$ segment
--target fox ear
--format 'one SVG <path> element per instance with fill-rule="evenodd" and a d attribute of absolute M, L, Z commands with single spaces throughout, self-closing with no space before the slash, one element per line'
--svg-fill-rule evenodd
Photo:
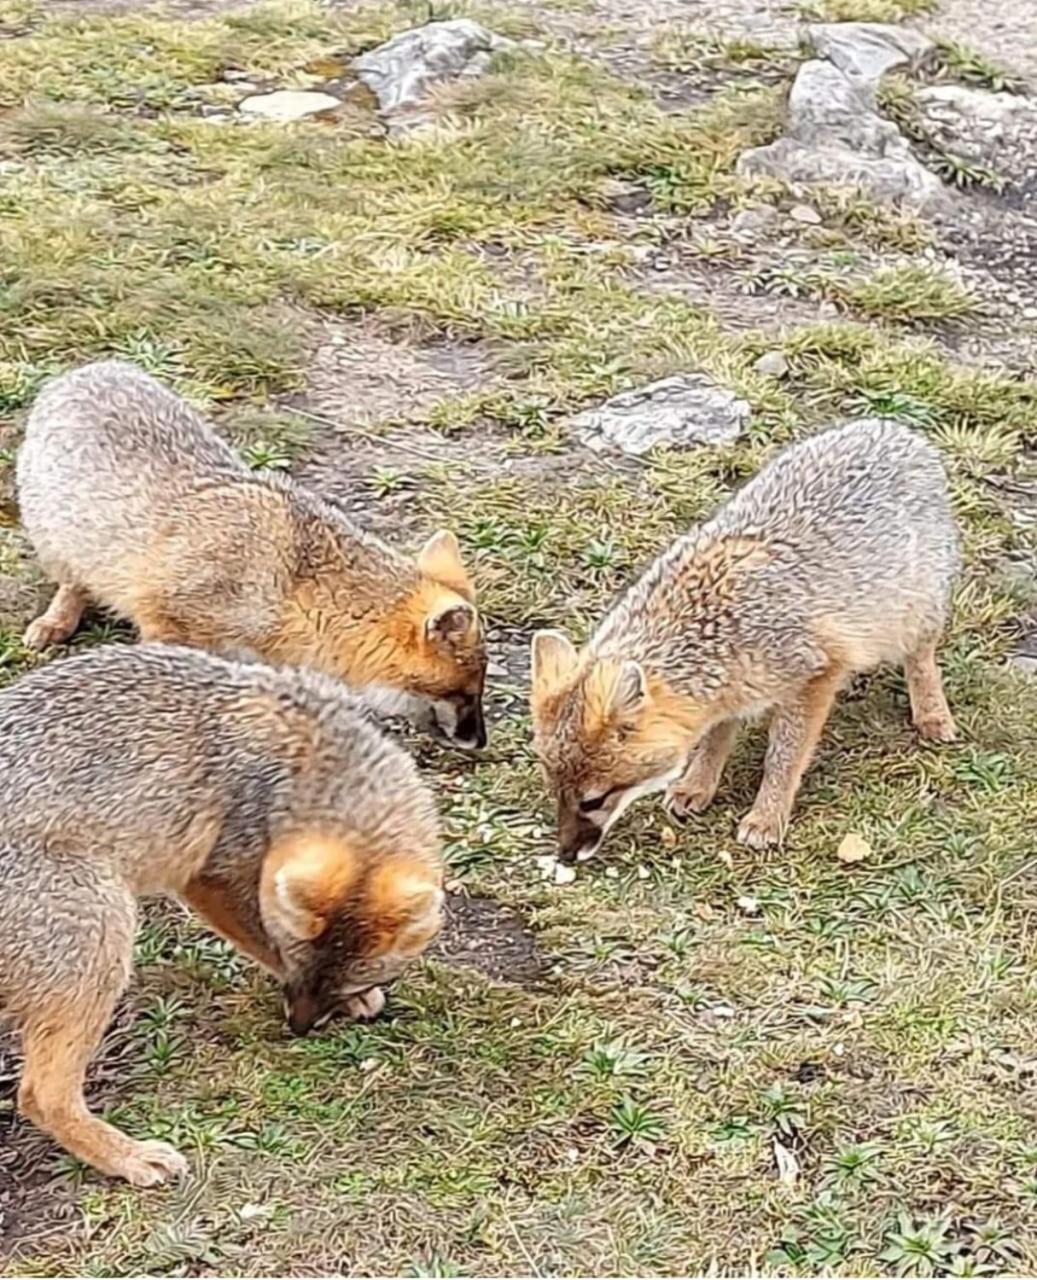
<path fill-rule="evenodd" d="M 644 707 L 648 697 L 647 680 L 643 667 L 635 661 L 627 660 L 617 662 L 605 660 L 596 664 L 588 675 L 586 711 L 590 725 L 596 730 L 608 726 L 632 721 Z"/>
<path fill-rule="evenodd" d="M 609 706 L 610 718 L 616 720 L 626 719 L 635 714 L 642 708 L 647 698 L 647 683 L 644 670 L 640 663 L 629 659 L 620 664 Z"/>
<path fill-rule="evenodd" d="M 323 932 L 330 916 L 341 903 L 347 891 L 356 880 L 359 868 L 356 853 L 343 841 L 318 835 L 299 835 L 282 842 L 271 850 L 264 861 L 261 882 L 261 913 L 271 917 L 291 935 L 302 940 L 313 940 Z"/>
<path fill-rule="evenodd" d="M 543 691 L 562 685 L 575 668 L 578 656 L 576 648 L 564 633 L 554 630 L 541 630 L 534 634 L 531 649 L 531 677 L 534 690 Z"/>
<path fill-rule="evenodd" d="M 474 600 L 474 593 L 466 571 L 461 560 L 460 548 L 456 537 L 451 530 L 441 530 L 428 539 L 418 556 L 417 566 L 420 573 L 445 585 L 469 601 Z"/>
<path fill-rule="evenodd" d="M 473 605 L 466 603 L 453 603 L 426 618 L 426 635 L 431 641 L 439 643 L 447 647 L 455 647 L 467 638 L 477 623 L 477 614 Z"/>
<path fill-rule="evenodd" d="M 408 861 L 391 861 L 373 872 L 368 893 L 370 911 L 378 924 L 383 948 L 417 954 L 438 933 L 441 926 L 444 897 L 439 875 L 426 865 Z"/>

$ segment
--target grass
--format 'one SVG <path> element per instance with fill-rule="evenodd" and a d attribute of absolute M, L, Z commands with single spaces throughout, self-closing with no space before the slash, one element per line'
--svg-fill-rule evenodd
<path fill-rule="evenodd" d="M 804 296 L 829 300 L 862 316 L 912 324 L 961 319 L 974 313 L 980 304 L 974 292 L 949 273 L 926 264 L 906 261 L 863 271 L 857 255 L 840 252 L 802 266 L 795 264 L 757 269 L 744 278 L 743 285 L 747 292 L 761 292 L 790 297 Z"/>
<path fill-rule="evenodd" d="M 937 0 L 816 0 L 808 0 L 799 6 L 800 14 L 809 21 L 838 22 L 863 22 L 896 23 L 909 18 L 928 15 L 938 8 Z"/>
<path fill-rule="evenodd" d="M 332 446 L 296 407 L 323 325 L 373 327 L 435 355 L 475 342 L 495 372 L 492 384 L 445 396 L 429 413 L 418 453 L 373 458 L 365 474 L 341 442 L 339 458 L 372 511 L 458 529 L 509 673 L 494 676 L 492 749 L 478 763 L 414 744 L 441 799 L 452 879 L 528 925 L 539 977 L 516 962 L 506 982 L 482 972 L 507 943 L 506 923 L 469 966 L 431 957 L 393 991 L 393 1016 L 296 1042 L 286 1037 L 275 991 L 255 969 L 172 908 L 151 911 L 139 937 L 137 982 L 95 1073 L 95 1103 L 135 1134 L 169 1138 L 192 1159 L 185 1185 L 143 1195 L 82 1170 L 20 1124 L 5 1133 L 0 1172 L 25 1212 L 13 1274 L 685 1274 L 689 1271 L 941 1275 L 1033 1270 L 1037 1163 L 1029 1098 L 1037 1009 L 1033 873 L 1035 687 L 1005 663 L 1027 603 L 1005 563 L 1033 563 L 1032 532 L 1009 495 L 1031 483 L 1037 385 L 1010 372 L 963 363 L 941 346 L 948 319 L 967 330 L 984 304 L 952 274 L 914 257 L 931 238 L 924 224 L 838 193 L 819 193 L 815 204 L 840 241 L 781 249 L 751 286 L 774 300 L 834 301 L 845 317 L 807 325 L 730 329 L 703 307 L 643 287 L 637 251 L 680 235 L 710 243 L 730 208 L 756 197 L 732 173 L 739 150 L 772 137 L 782 117 L 767 61 L 728 47 L 714 73 L 749 78 L 689 112 L 663 116 L 646 93 L 554 47 L 527 11 L 437 5 L 543 41 L 443 97 L 444 124 L 433 132 L 387 141 L 361 115 L 293 128 L 205 122 L 197 112 L 231 105 L 224 66 L 287 84 L 321 80 L 304 68 L 347 56 L 428 15 L 424 4 L 329 8 L 302 0 L 189 23 L 150 14 L 57 21 L 41 5 L 0 3 L 3 162 L 0 394 L 5 469 L 25 410 L 47 373 L 104 353 L 132 358 L 210 410 L 253 467 L 287 469 Z M 963 740 L 950 749 L 921 749 L 907 725 L 903 677 L 884 670 L 850 689 L 829 725 L 782 854 L 751 856 L 731 836 L 760 776 L 761 734 L 745 733 L 713 812 L 681 829 L 645 802 L 616 831 L 606 854 L 562 889 L 541 874 L 552 826 L 530 745 L 520 672 L 531 628 L 549 622 L 585 635 L 615 592 L 676 533 L 707 514 L 783 443 L 853 413 L 896 416 L 934 439 L 945 455 L 968 558 L 943 659 Z M 715 452 L 666 452 L 623 466 L 573 450 L 564 426 L 571 411 L 653 377 L 704 368 L 748 400 L 754 416 L 743 440 Z M 608 177 L 644 186 L 652 203 L 633 220 L 614 217 L 600 196 Z M 0 679 L 7 683 L 36 661 L 15 639 L 22 617 L 7 611 L 0 641 Z M 2 582 L 27 589 L 34 569 L 16 533 L 3 531 Z M 789 364 L 781 381 L 758 376 L 753 361 L 779 348 Z M 719 253 L 710 264 L 736 293 L 746 268 Z M 835 852 L 852 831 L 872 852 L 850 867 Z M 99 625 L 76 643 L 129 638 Z M 66 1219 L 48 1195 L 50 1181 L 73 1206 Z"/>

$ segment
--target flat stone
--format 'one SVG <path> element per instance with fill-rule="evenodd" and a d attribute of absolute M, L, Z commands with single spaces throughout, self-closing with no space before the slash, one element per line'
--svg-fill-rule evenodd
<path fill-rule="evenodd" d="M 576 415 L 570 424 L 585 445 L 596 451 L 614 449 L 632 456 L 640 456 L 659 446 L 684 448 L 728 443 L 738 438 L 750 418 L 750 405 L 703 374 L 688 374 L 670 377 L 615 396 L 600 406 Z"/>
<path fill-rule="evenodd" d="M 270 93 L 247 97 L 239 105 L 239 111 L 245 114 L 285 123 L 339 108 L 341 104 L 340 100 L 326 93 L 290 90 L 278 90 Z"/>
<path fill-rule="evenodd" d="M 751 240 L 773 228 L 779 219 L 779 213 L 773 206 L 765 205 L 752 207 L 742 210 L 732 219 L 730 230 L 732 234 L 740 239 Z"/>
<path fill-rule="evenodd" d="M 494 54 L 516 47 L 514 42 L 498 35 L 470 19 L 458 19 L 434 22 L 402 32 L 384 44 L 356 59 L 353 68 L 358 77 L 375 95 L 384 116 L 406 113 L 414 117 L 411 123 L 420 123 L 423 117 L 418 112 L 434 85 L 476 78 L 485 73 Z"/>
<path fill-rule="evenodd" d="M 839 23 L 811 24 L 807 28 L 808 40 L 817 53 L 840 70 L 874 83 L 887 71 L 916 63 L 933 50 L 934 42 L 923 34 L 910 28 L 888 24 L 847 22 Z"/>
<path fill-rule="evenodd" d="M 821 223 L 822 219 L 819 213 L 813 207 L 806 205 L 797 205 L 789 210 L 789 217 L 793 220 L 802 224 L 813 225 L 817 225 Z"/>

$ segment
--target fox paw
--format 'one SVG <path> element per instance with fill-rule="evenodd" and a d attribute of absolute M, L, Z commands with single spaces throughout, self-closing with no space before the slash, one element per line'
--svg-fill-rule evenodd
<path fill-rule="evenodd" d="M 125 1156 L 114 1164 L 112 1172 L 138 1187 L 154 1186 L 186 1174 L 188 1170 L 188 1164 L 185 1158 L 171 1146 L 163 1142 L 151 1140 L 133 1143 Z"/>
<path fill-rule="evenodd" d="M 348 997 L 344 1003 L 343 1010 L 346 1016 L 359 1021 L 372 1020 L 378 1016 L 384 1008 L 386 1003 L 386 998 L 381 988 L 373 987 L 367 991 Z"/>
<path fill-rule="evenodd" d="M 938 714 L 924 717 L 915 722 L 915 728 L 920 738 L 927 741 L 942 743 L 951 743 L 955 741 L 957 736 L 956 729 L 953 719 L 949 713 L 945 715 Z"/>
<path fill-rule="evenodd" d="M 778 816 L 752 811 L 739 824 L 736 837 L 739 843 L 753 849 L 760 850 L 781 844 L 784 836 L 785 823 Z"/>
<path fill-rule="evenodd" d="M 717 783 L 701 782 L 684 783 L 673 788 L 666 797 L 666 809 L 675 818 L 680 820 L 703 813 L 708 809 L 715 797 Z"/>
<path fill-rule="evenodd" d="M 39 651 L 63 643 L 68 637 L 69 632 L 64 626 L 53 623 L 44 615 L 32 622 L 23 634 L 23 643 L 26 648 Z"/>

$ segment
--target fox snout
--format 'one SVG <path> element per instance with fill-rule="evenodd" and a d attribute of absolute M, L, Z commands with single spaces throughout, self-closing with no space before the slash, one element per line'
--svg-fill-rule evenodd
<path fill-rule="evenodd" d="M 563 810 L 560 807 L 558 817 L 558 859 L 564 863 L 570 863 L 594 853 L 600 844 L 604 834 L 603 829 L 590 818 L 577 809 Z"/>
<path fill-rule="evenodd" d="M 314 1029 L 325 1024 L 337 1011 L 336 1003 L 328 999 L 320 999 L 314 990 L 291 985 L 284 989 L 285 1014 L 292 1034 L 300 1037 L 308 1035 Z"/>
<path fill-rule="evenodd" d="M 488 739 L 483 710 L 481 696 L 465 697 L 458 707 L 455 729 L 453 739 L 458 746 L 479 751 L 486 747 Z"/>
<path fill-rule="evenodd" d="M 456 746 L 466 750 L 481 750 L 486 747 L 488 739 L 480 692 L 475 694 L 461 694 L 436 702 L 432 709 L 432 721 L 435 731 L 442 737 Z"/>

